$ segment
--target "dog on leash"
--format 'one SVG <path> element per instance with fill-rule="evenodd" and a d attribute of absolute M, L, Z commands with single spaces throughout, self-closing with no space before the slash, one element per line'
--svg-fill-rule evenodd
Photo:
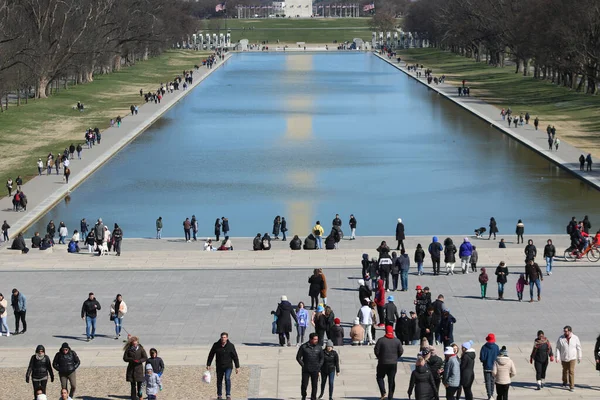
<path fill-rule="evenodd" d="M 484 233 L 485 233 L 487 229 L 485 227 L 481 227 L 479 228 L 474 230 L 476 237 L 477 238 L 481 238 L 483 234 Z"/>

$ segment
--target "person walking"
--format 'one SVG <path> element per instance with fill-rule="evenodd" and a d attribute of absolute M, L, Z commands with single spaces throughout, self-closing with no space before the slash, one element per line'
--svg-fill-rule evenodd
<path fill-rule="evenodd" d="M 500 349 L 499 355 L 494 363 L 493 370 L 492 372 L 495 380 L 497 396 L 496 400 L 508 400 L 508 395 L 511 383 L 511 378 L 515 376 L 517 371 L 513 361 L 509 358 L 507 350 L 505 346 Z"/>
<path fill-rule="evenodd" d="M 462 355 L 460 359 L 460 375 L 461 389 L 464 394 L 466 400 L 473 400 L 472 386 L 474 382 L 474 368 L 476 356 L 476 351 L 472 348 L 473 341 L 471 340 L 462 344 Z"/>
<path fill-rule="evenodd" d="M 282 235 L 282 241 L 287 241 L 286 233 L 288 230 L 287 226 L 287 222 L 285 219 L 285 217 L 281 217 L 281 224 L 280 228 Z M 299 244 L 298 249 L 300 249 L 301 245 L 300 246 Z M 296 237 L 297 239 L 297 234 Z M 298 240 L 299 242 L 299 237 Z"/>
<path fill-rule="evenodd" d="M 64 342 L 58 352 L 56 353 L 52 363 L 53 367 L 58 373 L 62 389 L 67 389 L 70 384 L 69 397 L 74 398 L 74 394 L 76 390 L 76 371 L 80 364 L 80 360 L 75 351 L 72 350 L 66 342 Z"/>
<path fill-rule="evenodd" d="M 316 223 L 312 230 L 313 234 L 316 238 L 317 246 L 318 249 L 322 249 L 322 235 L 324 234 L 324 230 L 320 224 L 320 221 L 316 221 Z"/>
<path fill-rule="evenodd" d="M 291 303 L 288 301 L 287 296 L 283 295 L 280 302 L 277 307 L 276 311 L 272 312 L 277 318 L 276 325 L 277 323 L 277 332 L 279 336 L 279 343 L 281 347 L 285 346 L 287 340 L 287 346 L 291 347 L 290 334 L 292 330 L 292 319 L 297 323 L 298 321 L 297 316 Z"/>
<path fill-rule="evenodd" d="M 401 255 L 398 257 L 395 264 L 398 265 L 399 263 L 399 268 L 401 284 L 401 291 L 408 291 L 408 277 L 410 266 L 410 257 L 406 253 L 404 249 L 400 249 Z M 397 288 L 398 279 L 398 275 L 392 274 L 393 284 L 393 290 L 395 291 Z"/>
<path fill-rule="evenodd" d="M 322 275 L 320 274 L 318 269 L 313 269 L 313 275 L 308 278 L 308 283 L 310 284 L 309 289 L 309 295 L 311 299 L 311 305 L 310 310 L 314 310 L 318 305 L 318 299 L 322 289 L 324 288 L 324 284 Z"/>
<path fill-rule="evenodd" d="M 307 311 L 303 302 L 299 302 L 296 312 L 296 318 L 297 316 L 296 322 L 297 334 L 296 347 L 300 346 L 300 344 L 304 343 L 304 337 L 307 327 L 308 327 L 309 315 L 308 311 Z"/>
<path fill-rule="evenodd" d="M 562 386 L 567 387 L 568 386 L 571 392 L 575 392 L 575 364 L 581 362 L 582 356 L 582 349 L 580 341 L 576 335 L 572 333 L 572 327 L 567 325 L 563 329 L 563 334 L 558 339 L 556 346 L 555 359 L 557 363 L 561 362 L 562 368 Z"/>
<path fill-rule="evenodd" d="M 422 351 L 417 357 L 414 370 L 412 371 L 408 390 L 408 396 L 410 400 L 414 389 L 415 396 L 415 400 L 439 400 L 432 371 L 428 367 L 425 360 L 422 355 Z"/>
<path fill-rule="evenodd" d="M 86 323 L 86 337 L 88 342 L 95 338 L 96 324 L 97 313 L 101 308 L 100 304 L 95 297 L 93 292 L 90 292 L 88 298 L 84 302 L 82 306 L 81 313 L 81 317 Z"/>
<path fill-rule="evenodd" d="M 493 373 L 494 364 L 500 351 L 499 346 L 496 344 L 495 333 L 489 333 L 486 338 L 486 343 L 481 347 L 479 359 L 482 364 L 487 397 L 488 400 L 493 398 L 495 386 L 495 376 Z"/>
<path fill-rule="evenodd" d="M 443 249 L 442 245 L 439 242 L 437 236 L 433 236 L 432 241 L 428 248 L 428 251 L 432 259 L 433 267 L 433 275 L 435 276 L 440 274 L 440 263 L 441 253 Z"/>
<path fill-rule="evenodd" d="M 496 240 L 496 235 L 499 231 L 498 230 L 496 221 L 494 217 L 491 217 L 490 219 L 489 226 L 490 230 L 488 240 L 490 240 L 492 235 L 494 236 L 494 240 Z"/>
<path fill-rule="evenodd" d="M 525 258 L 525 262 L 531 261 L 535 261 L 534 260 L 537 255 L 537 250 L 534 244 L 532 239 L 528 239 L 528 245 L 525 247 L 524 252 L 526 257 Z"/>
<path fill-rule="evenodd" d="M 302 400 L 306 400 L 307 396 L 307 390 L 309 378 L 311 382 L 311 393 L 310 400 L 317 400 L 318 380 L 319 374 L 324 363 L 324 353 L 322 347 L 318 345 L 318 335 L 312 332 L 309 336 L 309 341 L 301 345 L 296 356 L 296 360 L 301 367 L 302 371 L 301 392 Z"/>
<path fill-rule="evenodd" d="M 543 281 L 543 274 L 538 264 L 533 261 L 534 260 L 529 260 L 525 269 L 525 281 L 529 282 L 530 290 L 530 303 L 534 302 L 533 298 L 534 284 L 537 288 L 537 295 L 538 301 L 541 301 L 541 281 Z"/>
<path fill-rule="evenodd" d="M 509 272 L 507 267 L 506 266 L 504 261 L 501 261 L 497 268 L 496 267 L 495 275 L 497 276 L 498 294 L 498 300 L 503 300 L 504 289 L 504 285 L 507 283 L 507 279 Z"/>
<path fill-rule="evenodd" d="M 115 222 L 114 227 L 112 234 L 113 245 L 113 249 L 116 253 L 117 257 L 121 255 L 121 245 L 123 237 L 123 232 L 121 228 L 119 227 L 117 223 L 116 224 Z"/>
<path fill-rule="evenodd" d="M 49 375 L 51 382 L 54 382 L 54 373 L 50 359 L 46 354 L 44 345 L 38 345 L 35 350 L 35 354 L 31 356 L 26 373 L 26 383 L 29 383 L 31 378 L 34 396 L 35 396 L 40 389 L 45 396 L 46 390 Z"/>
<path fill-rule="evenodd" d="M 10 332 L 7 321 L 8 303 L 6 299 L 4 297 L 2 293 L 0 293 L 0 336 L 4 335 L 8 337 L 10 336 Z"/>
<path fill-rule="evenodd" d="M 161 239 L 162 235 L 161 237 L 163 226 L 162 218 L 160 215 L 159 217 L 156 221 L 156 239 Z"/>
<path fill-rule="evenodd" d="M 473 251 L 473 247 L 469 240 L 469 238 L 465 237 L 462 244 L 460 245 L 459 252 L 459 256 L 461 260 L 461 268 L 463 274 L 469 274 L 469 265 Z"/>
<path fill-rule="evenodd" d="M 376 371 L 376 378 L 382 400 L 386 397 L 385 382 L 384 380 L 387 375 L 388 381 L 388 387 L 387 396 L 388 400 L 394 399 L 395 385 L 395 379 L 397 368 L 398 359 L 403 356 L 403 346 L 399 339 L 395 337 L 393 327 L 389 325 L 385 329 L 385 335 L 378 340 L 374 348 L 374 353 L 378 361 Z"/>
<path fill-rule="evenodd" d="M 324 352 L 323 351 L 324 361 L 321 370 L 321 389 L 319 399 L 321 399 L 324 395 L 325 387 L 328 381 L 329 396 L 329 400 L 333 400 L 334 382 L 335 377 L 340 375 L 340 368 L 339 355 L 334 349 L 334 345 L 332 340 L 328 340 Z"/>
<path fill-rule="evenodd" d="M 117 294 L 115 300 L 111 303 L 110 310 L 110 318 L 115 324 L 115 340 L 119 339 L 121 335 L 122 325 L 122 321 L 124 317 L 127 312 L 127 305 L 123 300 L 121 294 Z"/>
<path fill-rule="evenodd" d="M 556 250 L 551 239 L 548 239 L 547 242 L 546 246 L 544 248 L 544 256 L 546 263 L 546 271 L 547 275 L 552 275 L 552 269 L 553 259 L 556 254 Z"/>
<path fill-rule="evenodd" d="M 238 375 L 240 367 L 239 358 L 234 344 L 229 341 L 229 337 L 227 332 L 222 332 L 219 340 L 213 344 L 208 356 L 206 365 L 206 369 L 209 371 L 214 357 L 216 357 L 215 366 L 216 366 L 217 380 L 216 384 L 217 388 L 217 398 L 222 400 L 222 389 L 223 377 L 225 380 L 225 385 L 226 399 L 231 400 L 231 375 L 234 364 L 236 373 Z"/>
<path fill-rule="evenodd" d="M 142 385 L 145 381 L 144 372 L 144 364 L 148 358 L 146 351 L 140 343 L 138 337 L 134 336 L 130 336 L 124 347 L 123 361 L 128 363 L 126 374 L 126 381 L 130 383 L 131 390 L 130 395 L 130 400 L 142 400 L 143 393 L 142 392 Z"/>
<path fill-rule="evenodd" d="M 554 362 L 554 357 L 551 344 L 545 336 L 543 331 L 539 330 L 537 333 L 537 338 L 535 339 L 533 348 L 530 357 L 530 364 L 533 364 L 536 372 L 536 380 L 537 386 L 536 390 L 541 390 L 545 383 L 546 372 L 549 361 Z M 598 358 L 597 352 L 595 357 Z"/>
<path fill-rule="evenodd" d="M 9 237 L 9 232 L 10 226 L 5 219 L 4 221 L 1 228 L 3 233 L 3 240 L 4 242 L 8 242 L 10 240 Z"/>
<path fill-rule="evenodd" d="M 384 322 L 386 326 L 394 326 L 396 322 L 400 317 L 396 306 L 394 303 L 394 296 L 387 296 L 387 304 L 385 304 L 383 308 Z"/>
<path fill-rule="evenodd" d="M 453 243 L 452 239 L 448 237 L 444 242 L 444 258 L 446 269 L 447 275 L 454 275 L 454 270 L 456 259 L 455 255 L 457 251 L 456 247 Z"/>
<path fill-rule="evenodd" d="M 516 226 L 517 244 L 522 243 L 524 243 L 523 237 L 524 231 L 524 225 L 521 219 L 519 219 L 517 224 Z"/>
<path fill-rule="evenodd" d="M 405 227 L 403 223 L 401 218 L 398 218 L 396 228 L 396 239 L 398 243 L 397 246 L 396 250 L 405 249 L 404 245 L 405 235 Z"/>
<path fill-rule="evenodd" d="M 15 288 L 13 288 L 12 293 L 11 301 L 11 305 L 15 318 L 15 330 L 14 335 L 26 333 L 27 329 L 26 317 L 27 303 L 26 297 Z M 23 329 L 19 332 L 20 321 L 22 323 Z"/>
<path fill-rule="evenodd" d="M 351 228 L 351 233 L 350 240 L 354 240 L 357 238 L 355 237 L 357 225 L 357 221 L 353 214 L 351 214 L 349 220 L 350 230 Z"/>
<path fill-rule="evenodd" d="M 146 372 L 144 378 L 145 387 L 147 398 L 149 400 L 156 400 L 158 392 L 163 389 L 161 378 L 158 374 L 154 372 L 152 365 L 147 363 L 145 369 Z"/>
<path fill-rule="evenodd" d="M 374 322 L 373 319 L 370 304 L 364 304 L 360 309 L 357 316 L 361 325 L 364 330 L 364 334 L 363 338 L 364 340 L 363 345 L 367 345 L 374 344 L 371 328 Z"/>
<path fill-rule="evenodd" d="M 447 346 L 444 351 L 445 361 L 444 365 L 442 382 L 446 389 L 446 400 L 455 400 L 457 391 L 460 387 L 461 381 L 459 360 L 452 346 Z"/>
<path fill-rule="evenodd" d="M 80 238 L 83 240 L 81 241 L 85 241 L 88 235 L 89 226 L 85 218 L 83 218 L 80 222 Z"/>

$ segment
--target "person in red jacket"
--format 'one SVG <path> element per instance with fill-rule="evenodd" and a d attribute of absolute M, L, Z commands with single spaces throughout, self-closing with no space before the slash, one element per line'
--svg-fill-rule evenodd
<path fill-rule="evenodd" d="M 379 318 L 379 322 L 378 326 L 383 328 L 384 324 L 384 313 L 383 308 L 385 304 L 385 294 L 384 283 L 382 279 L 378 279 L 378 287 L 376 291 L 375 300 L 377 307 L 378 314 Z"/>

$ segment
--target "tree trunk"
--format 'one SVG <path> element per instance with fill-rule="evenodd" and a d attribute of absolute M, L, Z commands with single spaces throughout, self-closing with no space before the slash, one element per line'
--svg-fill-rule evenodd
<path fill-rule="evenodd" d="M 520 60 L 517 58 L 515 61 L 516 68 L 515 70 L 515 74 L 518 74 L 520 71 Z"/>
<path fill-rule="evenodd" d="M 93 82 L 93 71 L 91 70 L 85 70 L 83 74 L 83 82 L 86 83 Z"/>
<path fill-rule="evenodd" d="M 529 59 L 523 59 L 523 76 L 528 76 L 529 72 Z"/>
<path fill-rule="evenodd" d="M 44 75 L 41 75 L 38 79 L 38 83 L 37 98 L 47 98 L 48 96 L 48 87 L 50 82 L 48 77 Z"/>
<path fill-rule="evenodd" d="M 584 85 L 587 79 L 584 73 L 581 78 L 578 85 L 576 90 L 577 92 L 581 92 L 584 88 Z"/>
<path fill-rule="evenodd" d="M 112 67 L 112 71 L 115 72 L 120 71 L 121 67 L 121 56 L 119 55 L 115 55 L 113 59 Z"/>

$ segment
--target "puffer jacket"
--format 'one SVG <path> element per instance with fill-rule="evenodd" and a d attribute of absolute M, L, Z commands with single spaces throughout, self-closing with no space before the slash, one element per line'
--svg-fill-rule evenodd
<path fill-rule="evenodd" d="M 473 248 L 471 243 L 465 239 L 465 240 L 461 245 L 459 249 L 459 257 L 468 257 L 472 255 Z"/>
<path fill-rule="evenodd" d="M 505 385 L 509 385 L 511 382 L 511 378 L 516 375 L 516 369 L 514 364 L 512 360 L 507 356 L 499 356 L 496 360 L 493 367 L 492 373 L 496 380 L 496 384 Z"/>
<path fill-rule="evenodd" d="M 329 352 L 325 350 L 323 353 L 324 357 L 324 361 L 321 370 L 321 372 L 325 374 L 330 374 L 328 373 L 333 372 L 340 373 L 339 358 L 338 353 L 334 350 L 329 351 Z"/>
<path fill-rule="evenodd" d="M 137 349 L 131 346 L 126 349 L 123 356 L 123 360 L 128 363 L 126 374 L 126 382 L 144 382 L 145 378 L 144 369 L 144 364 L 148 357 L 146 352 L 142 345 L 138 344 Z"/>
<path fill-rule="evenodd" d="M 426 400 L 439 399 L 436 388 L 435 382 L 432 373 L 427 365 L 423 366 L 417 366 L 411 375 L 408 391 L 409 398 L 411 397 L 414 389 L 415 393 L 415 400 Z"/>
<path fill-rule="evenodd" d="M 77 369 L 80 365 L 80 361 L 75 351 L 71 350 L 67 343 L 63 343 L 61 347 L 54 357 L 52 365 L 54 369 L 58 371 L 59 375 L 64 376 L 69 375 Z M 69 350 L 66 354 L 62 350 L 66 348 Z"/>
<path fill-rule="evenodd" d="M 471 348 L 464 353 L 461 358 L 460 361 L 461 385 L 464 386 L 468 386 L 472 384 L 474 380 L 474 368 L 476 356 L 475 350 Z"/>
<path fill-rule="evenodd" d="M 297 353 L 296 359 L 302 368 L 303 371 L 308 372 L 316 372 L 320 371 L 323 365 L 324 361 L 324 352 L 321 346 L 317 345 L 313 345 L 308 342 L 301 345 Z"/>
<path fill-rule="evenodd" d="M 446 240 L 444 243 L 445 246 L 444 251 L 444 262 L 447 263 L 455 263 L 456 259 L 455 255 L 457 251 L 456 247 L 453 243 L 451 239 L 450 240 Z"/>
<path fill-rule="evenodd" d="M 461 382 L 460 373 L 460 368 L 458 358 L 455 356 L 453 356 L 448 358 L 444 364 L 443 379 L 444 384 L 450 387 L 459 387 Z"/>
<path fill-rule="evenodd" d="M 39 345 L 36 349 L 36 353 L 30 359 L 29 365 L 26 374 L 26 380 L 28 383 L 30 378 L 35 381 L 47 380 L 49 374 L 52 382 L 54 381 L 54 374 L 51 363 L 50 359 L 44 352 L 44 356 L 40 357 L 37 354 L 39 350 L 45 350 L 43 346 Z"/>

